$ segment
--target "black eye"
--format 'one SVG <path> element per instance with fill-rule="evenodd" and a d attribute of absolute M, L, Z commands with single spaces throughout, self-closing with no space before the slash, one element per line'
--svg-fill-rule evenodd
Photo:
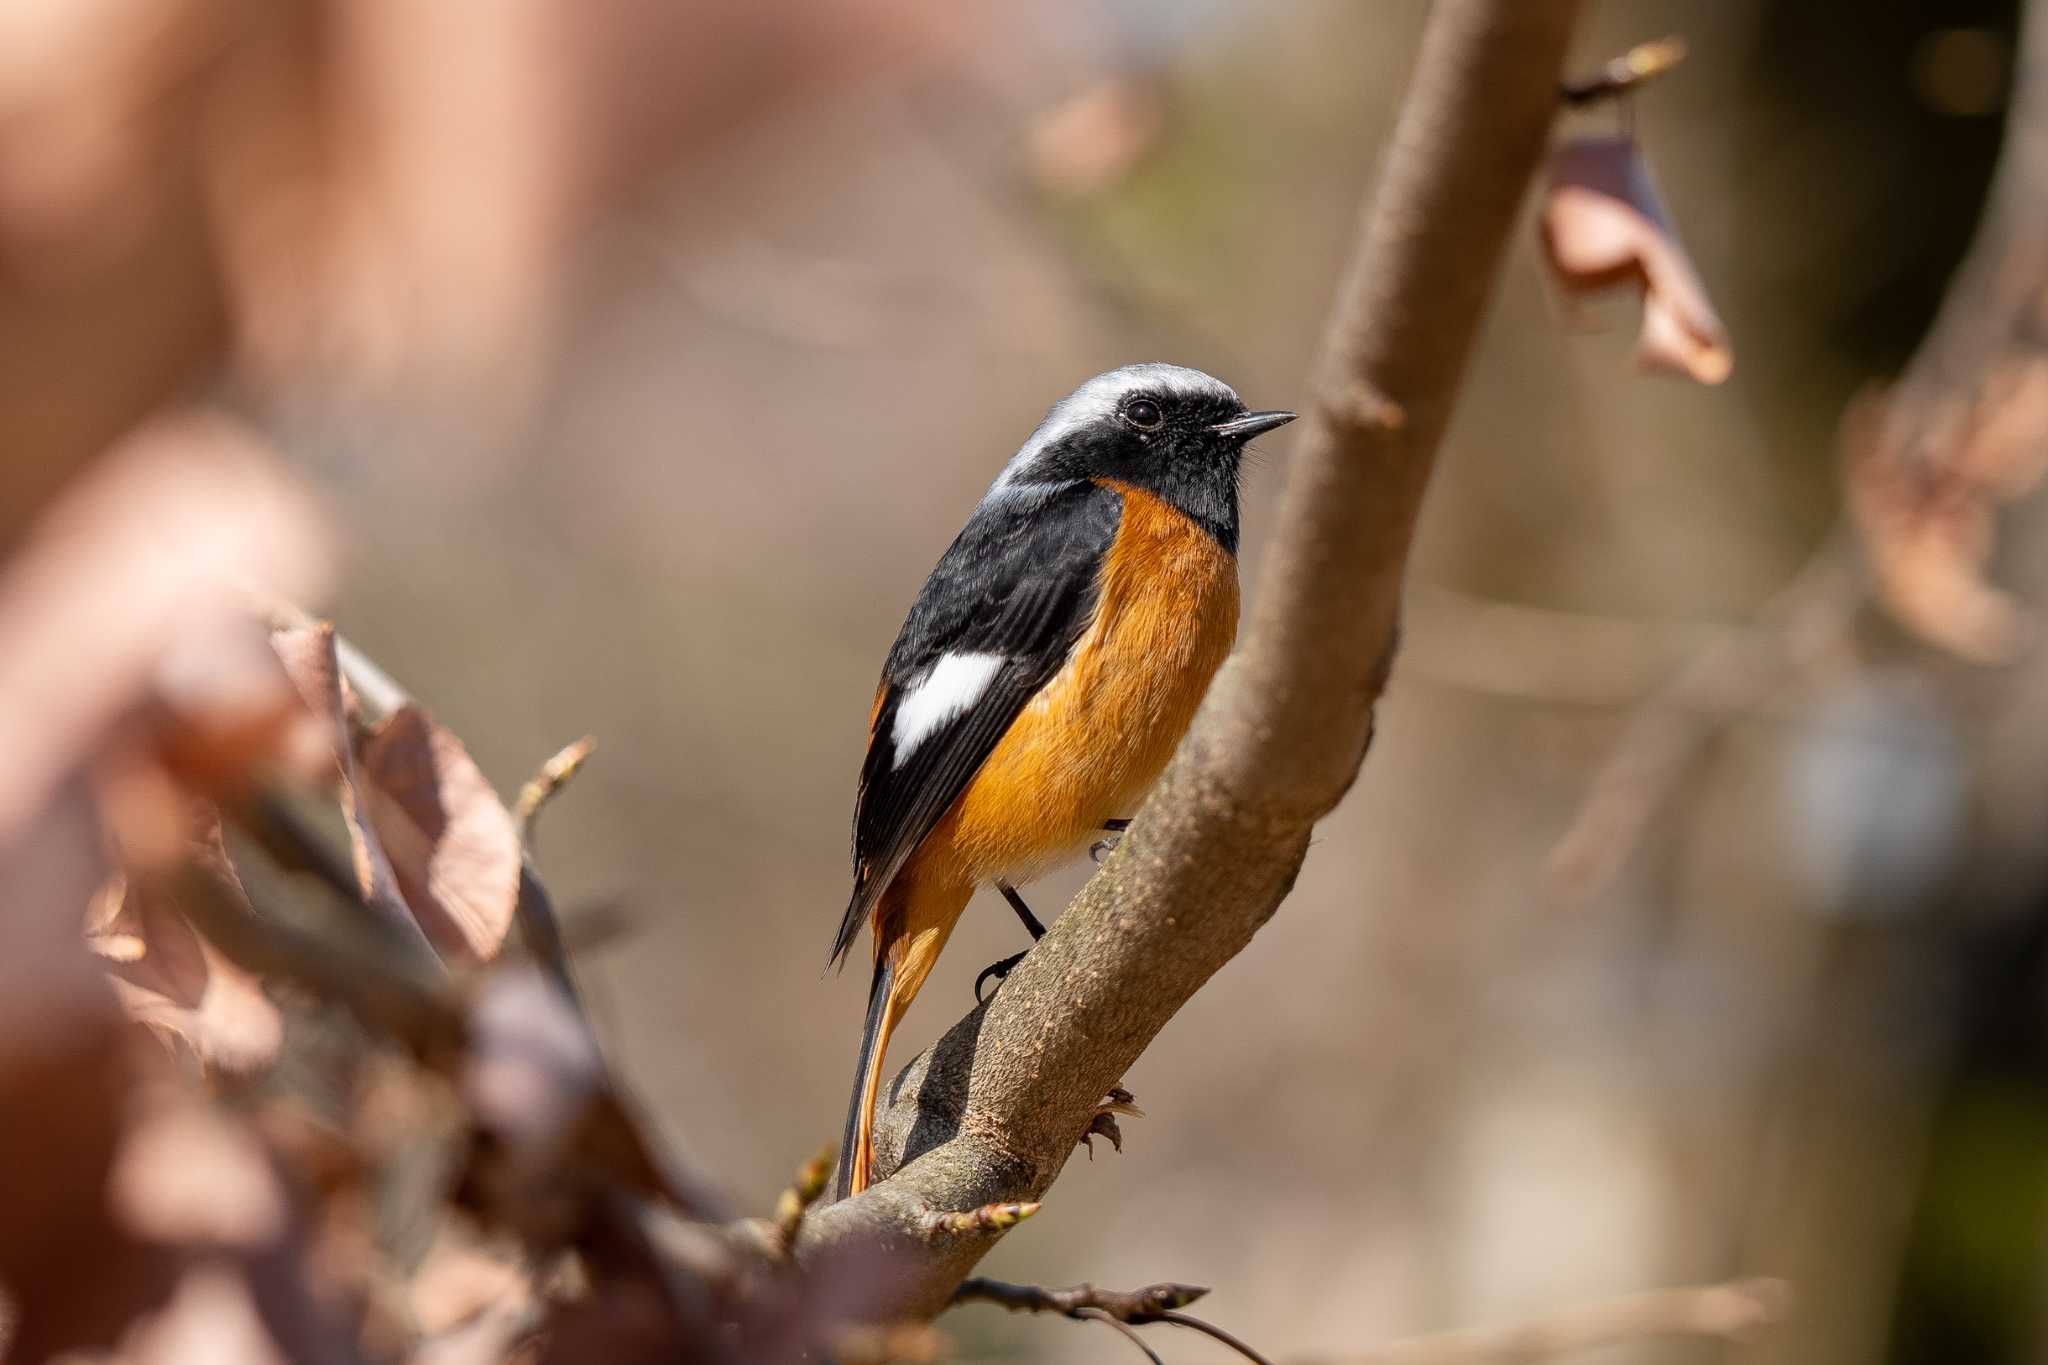
<path fill-rule="evenodd" d="M 1156 402 L 1148 398 L 1135 398 L 1126 403 L 1123 409 L 1123 418 L 1136 427 L 1143 430 L 1155 429 L 1161 424 L 1163 417 L 1160 407 Z"/>

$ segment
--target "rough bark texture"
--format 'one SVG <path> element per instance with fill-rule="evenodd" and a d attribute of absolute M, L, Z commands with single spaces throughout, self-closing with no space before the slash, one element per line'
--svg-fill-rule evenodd
<path fill-rule="evenodd" d="M 995 1240 L 989 1235 L 935 1238 L 923 1230 L 923 1213 L 1040 1197 L 1055 1180 L 1102 1098 L 1195 991 L 1247 944 L 1291 888 L 1315 822 L 1338 803 L 1355 777 L 1371 736 L 1373 711 L 1394 651 L 1402 578 L 1420 504 L 1517 208 L 1546 140 L 1577 0 L 1441 0 L 1433 12 L 1356 253 L 1338 289 L 1277 527 L 1240 652 L 1225 666 L 1181 750 L 1120 847 L 985 1007 L 973 1011 L 896 1079 L 877 1127 L 877 1170 L 896 1172 L 860 1196 L 820 1211 L 805 1224 L 799 1254 L 816 1255 L 853 1237 L 877 1237 L 901 1252 L 902 1279 L 877 1313 L 934 1314 Z"/>

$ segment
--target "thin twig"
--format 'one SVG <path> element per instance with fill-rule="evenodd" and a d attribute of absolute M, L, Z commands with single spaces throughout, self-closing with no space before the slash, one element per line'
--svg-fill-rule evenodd
<path fill-rule="evenodd" d="M 1177 1311 L 1172 1311 L 1160 1315 L 1159 1320 L 1193 1330 L 1206 1335 L 1235 1351 L 1256 1365 L 1273 1365 L 1272 1361 L 1252 1347 L 1226 1330 L 1205 1320 Z"/>
<path fill-rule="evenodd" d="M 1022 1202 L 994 1202 L 964 1212 L 928 1211 L 920 1221 L 922 1229 L 928 1238 L 941 1239 L 980 1233 L 987 1234 L 1001 1233 L 1036 1214 L 1042 1206 L 1039 1202 L 1026 1201 Z"/>
<path fill-rule="evenodd" d="M 205 938 L 230 959 L 256 975 L 291 980 L 323 998 L 341 1002 L 366 1025 L 395 1038 L 424 1055 L 439 1055 L 460 1045 L 467 1027 L 443 977 L 431 976 L 391 949 L 390 940 L 347 931 L 316 933 L 255 910 L 244 897 L 208 868 L 189 865 L 160 873 L 169 881 L 168 894 Z"/>
<path fill-rule="evenodd" d="M 837 1152 L 836 1146 L 828 1144 L 800 1168 L 791 1186 L 784 1190 L 777 1203 L 775 1214 L 775 1228 L 781 1255 L 787 1257 L 807 1211 L 824 1193 L 833 1171 Z"/>
<path fill-rule="evenodd" d="M 413 697 L 384 670 L 337 631 L 334 640 L 337 666 L 367 711 L 375 718 L 382 718 L 415 703 Z"/>
<path fill-rule="evenodd" d="M 513 810 L 522 846 L 522 864 L 514 917 L 524 948 L 545 967 L 589 1023 L 580 991 L 575 983 L 567 943 L 551 899 L 539 877 L 532 858 L 534 830 L 543 807 L 576 775 L 595 748 L 595 738 L 586 736 L 563 747 L 545 763 L 521 789 Z"/>
<path fill-rule="evenodd" d="M 1757 709 L 1768 696 L 1811 673 L 1841 649 L 1864 597 L 1864 582 L 1849 554 L 1845 535 L 1830 534 L 1791 583 L 1760 611 L 1755 626 L 1707 647 L 1660 692 L 1638 708 L 1592 782 L 1582 806 L 1549 857 L 1550 873 L 1575 898 L 1589 897 L 1604 889 L 1620 870 L 1655 815 L 1703 747 L 1730 722 Z"/>
<path fill-rule="evenodd" d="M 1160 1321 L 1165 1313 L 1188 1306 L 1209 1293 L 1208 1288 L 1164 1281 L 1132 1291 L 1106 1290 L 1087 1284 L 1061 1289 L 974 1277 L 962 1282 L 951 1299 L 953 1306 L 977 1301 L 993 1303 L 1012 1311 L 1053 1313 L 1070 1316 L 1082 1309 L 1098 1310 L 1124 1323 Z"/>
<path fill-rule="evenodd" d="M 513 813 L 517 821 L 522 842 L 531 848 L 536 823 L 543 808 L 580 770 L 595 748 L 595 738 L 587 735 L 565 746 L 549 759 L 521 789 L 516 800 Z"/>
<path fill-rule="evenodd" d="M 554 982 L 572 1002 L 587 1028 L 594 1029 L 572 971 L 567 944 L 550 896 L 540 878 L 529 853 L 522 851 L 521 866 L 514 910 L 514 923 L 525 951 L 547 971 Z"/>
<path fill-rule="evenodd" d="M 1140 1350 L 1153 1365 L 1164 1365 L 1162 1358 L 1147 1345 L 1135 1329 L 1100 1308 L 1082 1307 L 1073 1311 L 1069 1316 L 1084 1320 L 1101 1322 L 1125 1337 L 1136 1349 Z"/>
<path fill-rule="evenodd" d="M 580 992 L 575 983 L 565 940 L 551 899 L 529 856 L 523 854 L 513 918 L 526 951 L 545 968 L 582 1016 L 586 1028 L 592 1027 Z M 337 632 L 334 641 L 337 667 L 369 712 L 382 716 L 419 703 L 382 668 Z M 522 791 L 520 807 L 527 808 L 527 790 L 543 785 L 521 823 L 522 845 L 527 840 L 529 822 L 552 792 L 570 778 L 594 744 L 587 738 L 560 751 Z"/>
<path fill-rule="evenodd" d="M 249 800 L 223 811 L 281 870 L 309 876 L 349 909 L 360 912 L 369 902 L 346 858 L 336 850 L 292 808 L 287 799 L 275 791 L 259 791 Z M 383 907 L 383 913 L 360 916 L 422 967 L 442 968 L 443 963 L 410 911 L 399 905 Z"/>
<path fill-rule="evenodd" d="M 1607 63 L 1593 75 L 1579 80 L 1562 82 L 1559 95 L 1568 106 L 1579 107 L 1601 100 L 1633 93 L 1682 62 L 1687 54 L 1687 45 L 1682 37 L 1676 35 L 1638 45 Z"/>

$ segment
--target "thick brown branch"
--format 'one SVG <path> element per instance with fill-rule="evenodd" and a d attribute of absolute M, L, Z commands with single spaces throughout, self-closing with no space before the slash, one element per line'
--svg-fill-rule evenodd
<path fill-rule="evenodd" d="M 934 1314 L 995 1238 L 989 1234 L 930 1244 L 918 1232 L 924 1211 L 1037 1199 L 1053 1181 L 1107 1092 L 1190 996 L 1247 943 L 1291 888 L 1314 823 L 1344 796 L 1362 761 L 1394 645 L 1405 564 L 1420 505 L 1501 256 L 1557 104 L 1557 79 L 1577 0 L 1442 0 L 1434 9 L 1355 256 L 1339 287 L 1277 526 L 1241 651 L 1224 669 L 1173 764 L 1118 850 L 985 1007 L 975 1010 L 898 1078 L 878 1130 L 878 1170 L 896 1172 L 861 1196 L 813 1214 L 799 1238 L 800 1256 L 852 1237 L 873 1237 L 899 1250 L 911 1272 L 872 1308 L 877 1315 Z"/>

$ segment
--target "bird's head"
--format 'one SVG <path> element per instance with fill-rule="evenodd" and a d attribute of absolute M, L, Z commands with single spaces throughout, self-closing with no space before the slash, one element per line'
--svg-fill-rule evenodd
<path fill-rule="evenodd" d="M 1235 547 L 1237 484 L 1241 453 L 1249 441 L 1294 419 L 1292 411 L 1251 411 L 1230 386 L 1202 371 L 1161 363 L 1129 365 L 1092 378 L 1058 402 L 998 478 L 989 496 L 1020 496 L 1082 480 L 1119 480 L 1146 489 L 1177 505 Z"/>

